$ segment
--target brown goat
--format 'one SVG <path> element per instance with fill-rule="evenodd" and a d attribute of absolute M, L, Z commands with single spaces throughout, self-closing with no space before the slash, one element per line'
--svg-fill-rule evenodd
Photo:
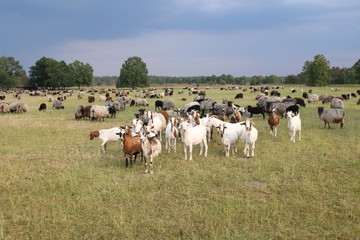
<path fill-rule="evenodd" d="M 125 158 L 126 163 L 126 167 L 128 167 L 128 160 L 130 163 L 130 167 L 132 167 L 132 163 L 133 155 L 137 153 L 142 151 L 142 147 L 139 136 L 132 136 L 130 129 L 125 129 L 125 133 L 124 134 L 120 133 L 119 134 L 123 139 L 123 150 Z"/>
<path fill-rule="evenodd" d="M 280 122 L 280 117 L 278 115 L 278 109 L 273 109 L 271 113 L 269 114 L 268 123 L 270 127 L 271 131 L 270 130 L 270 135 L 275 136 L 276 138 L 277 133 L 277 129 Z"/>

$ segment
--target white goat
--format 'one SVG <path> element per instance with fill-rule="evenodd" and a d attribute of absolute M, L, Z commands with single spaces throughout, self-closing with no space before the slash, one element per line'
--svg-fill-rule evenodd
<path fill-rule="evenodd" d="M 142 146 L 143 155 L 145 160 L 145 173 L 149 173 L 149 169 L 147 164 L 147 160 L 149 160 L 150 170 L 150 174 L 153 174 L 153 161 L 154 157 L 158 157 L 160 165 L 160 169 L 161 167 L 161 152 L 162 148 L 161 143 L 157 138 L 155 133 L 148 130 L 153 129 L 153 127 L 145 126 L 144 125 L 143 130 L 140 134 L 140 139 Z"/>
<path fill-rule="evenodd" d="M 296 131 L 300 132 L 299 133 L 299 140 L 301 140 L 301 125 L 300 112 L 296 117 L 292 111 L 290 111 L 285 114 L 287 114 L 288 122 L 288 127 L 290 135 L 290 142 L 295 142 Z"/>
<path fill-rule="evenodd" d="M 245 126 L 246 131 L 244 135 L 244 144 L 245 142 L 244 155 L 245 153 L 246 157 L 249 157 L 250 147 L 250 143 L 252 146 L 252 151 L 251 155 L 252 157 L 254 156 L 255 148 L 255 144 L 257 140 L 258 136 L 258 132 L 256 128 L 252 126 L 255 124 L 252 121 L 252 119 L 248 119 L 246 121 L 241 123 L 241 124 Z"/>
<path fill-rule="evenodd" d="M 178 135 L 178 130 L 176 126 L 177 122 L 176 118 L 172 117 L 168 123 L 166 127 L 165 133 L 166 137 L 166 151 L 167 149 L 169 154 L 171 151 L 172 148 L 176 154 L 176 139 Z"/>
<path fill-rule="evenodd" d="M 225 122 L 213 116 L 209 117 L 207 122 L 205 126 L 210 128 L 213 127 L 219 127 L 221 123 L 222 124 L 226 124 L 224 125 L 230 130 L 235 132 L 238 138 L 238 139 L 243 138 L 243 136 L 245 132 L 245 127 L 241 122 L 237 123 L 231 123 Z"/>
<path fill-rule="evenodd" d="M 218 128 L 221 137 L 221 141 L 224 145 L 225 149 L 225 156 L 228 157 L 229 157 L 230 152 L 230 148 L 232 148 L 232 153 L 237 152 L 237 146 L 238 138 L 236 132 L 231 130 L 231 128 L 229 129 L 225 124 L 220 124 Z"/>
<path fill-rule="evenodd" d="M 183 121 L 182 123 L 181 121 L 179 128 L 182 133 L 181 135 L 184 146 L 185 160 L 187 160 L 187 148 L 189 148 L 189 160 L 192 160 L 192 151 L 193 145 L 201 144 L 200 145 L 200 151 L 199 155 L 202 155 L 203 151 L 203 147 L 205 146 L 205 150 L 204 155 L 206 158 L 207 154 L 208 147 L 206 139 L 206 129 L 202 125 L 198 125 L 194 127 L 192 127 L 190 123 L 187 121 Z"/>
<path fill-rule="evenodd" d="M 106 151 L 107 142 L 117 142 L 120 140 L 120 136 L 115 133 L 118 133 L 122 130 L 118 127 L 113 127 L 115 128 L 108 129 L 104 129 L 97 131 L 91 131 L 89 135 L 91 141 L 92 140 L 95 138 L 99 138 L 100 141 L 102 141 L 101 146 L 103 152 L 107 152 Z"/>

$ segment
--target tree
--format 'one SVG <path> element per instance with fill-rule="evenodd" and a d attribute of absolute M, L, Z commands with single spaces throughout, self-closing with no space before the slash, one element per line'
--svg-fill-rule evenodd
<path fill-rule="evenodd" d="M 353 69 L 355 73 L 355 77 L 357 81 L 357 83 L 359 83 L 360 85 L 360 58 L 352 67 L 351 69 Z"/>
<path fill-rule="evenodd" d="M 69 66 L 72 72 L 74 80 L 74 84 L 80 88 L 82 86 L 88 86 L 92 85 L 93 79 L 93 69 L 91 65 L 87 63 L 86 64 L 77 60 L 72 63 L 69 64 Z"/>
<path fill-rule="evenodd" d="M 147 77 L 148 71 L 146 65 L 142 60 L 140 57 L 138 57 L 134 56 L 127 59 L 123 65 L 120 71 L 120 75 L 116 83 L 116 88 L 123 87 L 130 87 L 134 89 L 136 87 L 144 87 L 149 86 L 148 81 L 148 75 Z"/>
<path fill-rule="evenodd" d="M 306 61 L 303 67 L 303 72 L 302 72 L 305 79 L 305 83 L 308 85 L 317 86 L 322 86 L 326 85 L 330 82 L 331 78 L 330 73 L 329 61 L 327 61 L 324 55 L 319 54 L 314 57 L 314 61 Z"/>
<path fill-rule="evenodd" d="M 285 79 L 285 84 L 300 84 L 301 82 L 301 81 L 298 76 L 292 75 L 288 75 Z"/>
<path fill-rule="evenodd" d="M 15 87 L 16 85 L 16 78 L 19 77 L 26 75 L 25 72 L 19 62 L 19 61 L 15 60 L 14 57 L 0 57 L 0 88 L 8 88 Z"/>
<path fill-rule="evenodd" d="M 43 57 L 35 63 L 35 66 L 30 66 L 30 75 L 29 86 L 37 88 L 37 87 L 52 88 L 62 88 L 67 87 L 74 86 L 74 76 L 72 71 L 70 67 L 63 61 L 57 62 L 55 59 Z"/>

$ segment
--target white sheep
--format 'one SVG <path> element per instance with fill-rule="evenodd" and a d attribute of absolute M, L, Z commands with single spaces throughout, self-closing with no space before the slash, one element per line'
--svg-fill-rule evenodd
<path fill-rule="evenodd" d="M 187 148 L 189 148 L 189 160 L 192 160 L 192 151 L 193 145 L 197 145 L 200 144 L 200 151 L 199 155 L 202 155 L 203 151 L 203 147 L 205 146 L 205 150 L 204 155 L 206 158 L 207 154 L 208 147 L 206 139 L 206 129 L 202 125 L 198 125 L 194 127 L 192 127 L 190 123 L 187 121 L 182 121 L 180 124 L 179 128 L 182 133 L 181 135 L 183 143 L 184 143 L 184 148 L 185 160 L 187 160 Z"/>
<path fill-rule="evenodd" d="M 331 101 L 330 106 L 332 108 L 340 109 L 344 109 L 344 104 L 342 100 L 337 98 L 333 98 Z"/>
<path fill-rule="evenodd" d="M 102 118 L 104 122 L 104 119 L 105 117 L 109 117 L 109 114 L 108 107 L 105 106 L 93 105 L 90 110 L 90 118 L 93 120 L 100 121 L 101 117 Z"/>
<path fill-rule="evenodd" d="M 255 148 L 255 144 L 257 140 L 258 136 L 258 132 L 256 128 L 252 126 L 254 125 L 254 124 L 251 119 L 247 119 L 246 121 L 241 123 L 241 124 L 245 126 L 245 132 L 243 137 L 245 145 L 244 152 L 245 156 L 248 157 L 249 157 L 250 147 L 251 144 L 252 146 L 252 151 L 251 155 L 252 157 L 254 156 Z"/>
<path fill-rule="evenodd" d="M 99 95 L 99 99 L 100 103 L 101 101 L 105 102 L 106 100 L 106 96 L 102 95 Z"/>
<path fill-rule="evenodd" d="M 299 140 L 301 140 L 301 125 L 300 112 L 296 117 L 292 111 L 290 111 L 286 113 L 288 120 L 288 127 L 290 135 L 290 142 L 295 142 L 296 131 L 298 131 L 299 135 Z"/>
<path fill-rule="evenodd" d="M 121 129 L 119 127 L 116 127 L 108 129 L 104 129 L 97 131 L 91 131 L 89 135 L 91 141 L 92 140 L 95 138 L 98 138 L 102 143 L 101 142 L 101 147 L 104 153 L 106 152 L 107 141 L 108 142 L 117 142 L 120 140 L 120 136 L 115 133 L 121 133 Z"/>

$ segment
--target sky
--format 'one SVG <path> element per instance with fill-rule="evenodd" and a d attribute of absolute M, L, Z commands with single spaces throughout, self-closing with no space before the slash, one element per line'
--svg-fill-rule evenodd
<path fill-rule="evenodd" d="M 130 57 L 137 56 L 145 62 L 150 75 L 169 76 L 204 76 L 228 74 L 235 76 L 273 75 L 284 76 L 300 73 L 306 61 L 312 61 L 317 54 L 323 54 L 331 66 L 350 67 L 360 58 L 360 0 L 151 0 L 0 0 L 0 56 L 13 57 L 28 71 L 40 58 L 45 57 L 68 63 L 78 60 L 93 66 L 95 76 L 119 76 L 122 64 Z"/>

